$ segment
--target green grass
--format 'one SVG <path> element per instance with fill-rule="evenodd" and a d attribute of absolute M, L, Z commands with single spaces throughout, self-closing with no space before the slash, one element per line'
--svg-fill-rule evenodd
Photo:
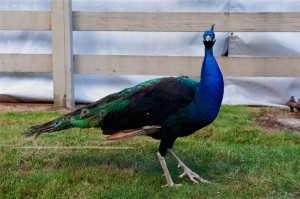
<path fill-rule="evenodd" d="M 194 184 L 186 178 L 180 180 L 176 178 L 182 171 L 167 157 L 167 163 L 174 181 L 184 185 L 178 188 L 162 188 L 166 181 L 156 155 L 159 142 L 147 137 L 138 137 L 122 141 L 109 142 L 97 129 L 72 129 L 57 133 L 45 134 L 35 140 L 25 138 L 20 134 L 29 126 L 45 122 L 62 114 L 55 112 L 0 113 L 0 198 L 159 198 L 300 198 L 300 136 L 289 132 L 264 130 L 253 122 L 253 117 L 259 113 L 261 109 L 238 106 L 223 106 L 217 119 L 213 124 L 186 138 L 179 138 L 174 145 L 174 151 L 190 168 L 204 178 L 214 182 L 210 184 Z M 35 146 L 47 147 L 51 146 L 68 147 L 78 146 L 80 148 L 29 148 Z M 111 147 L 120 147 L 115 149 Z"/>

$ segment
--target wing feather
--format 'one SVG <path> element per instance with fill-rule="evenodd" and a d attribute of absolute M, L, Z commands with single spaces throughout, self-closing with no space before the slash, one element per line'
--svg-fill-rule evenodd
<path fill-rule="evenodd" d="M 130 93 L 127 97 L 127 105 L 116 111 L 111 111 L 105 116 L 101 126 L 102 130 L 104 130 L 105 134 L 111 134 L 118 131 L 122 131 L 128 129 L 138 129 L 144 127 L 142 126 L 155 125 L 162 126 L 168 117 L 176 113 L 181 109 L 185 107 L 192 102 L 194 95 L 196 86 L 195 81 L 185 77 L 180 77 L 174 78 L 164 78 L 159 81 L 153 83 L 135 90 Z"/>

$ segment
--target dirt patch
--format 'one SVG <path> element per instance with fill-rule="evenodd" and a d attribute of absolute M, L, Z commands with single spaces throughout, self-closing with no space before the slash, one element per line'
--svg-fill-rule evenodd
<path fill-rule="evenodd" d="M 13 112 L 56 112 L 67 113 L 73 111 L 65 108 L 56 108 L 52 105 L 54 104 L 39 104 L 21 103 L 0 103 L 0 113 Z"/>
<path fill-rule="evenodd" d="M 261 126 L 270 130 L 284 130 L 292 132 L 299 133 L 300 135 L 300 113 L 298 112 L 292 112 L 287 108 L 288 109 L 278 108 L 269 108 L 265 109 L 261 109 L 261 112 L 259 116 L 255 118 L 256 123 Z"/>

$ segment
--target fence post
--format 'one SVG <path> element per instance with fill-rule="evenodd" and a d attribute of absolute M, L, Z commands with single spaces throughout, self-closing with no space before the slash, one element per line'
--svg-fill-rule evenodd
<path fill-rule="evenodd" d="M 61 107 L 74 108 L 74 86 L 73 81 L 74 75 L 73 58 L 72 35 L 73 30 L 72 23 L 72 7 L 71 0 L 52 0 L 51 24 L 52 32 L 52 59 L 53 75 L 54 97 L 54 106 Z"/>

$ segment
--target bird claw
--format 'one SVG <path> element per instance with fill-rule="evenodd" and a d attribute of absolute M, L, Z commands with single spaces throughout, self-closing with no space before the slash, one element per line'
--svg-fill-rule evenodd
<path fill-rule="evenodd" d="M 211 182 L 200 177 L 199 175 L 188 168 L 182 167 L 184 168 L 184 172 L 179 176 L 179 178 L 183 178 L 184 176 L 188 176 L 190 180 L 194 182 L 195 183 L 201 182 L 204 183 L 210 184 Z"/>
<path fill-rule="evenodd" d="M 204 183 L 211 183 L 210 181 L 203 179 L 196 173 L 194 172 L 185 165 L 175 154 L 171 149 L 167 149 L 167 151 L 173 159 L 178 164 L 178 168 L 182 167 L 181 168 L 185 171 L 179 176 L 179 178 L 183 178 L 184 176 L 188 176 L 190 180 L 194 182 L 195 183 L 201 182 Z M 173 181 L 170 181 L 168 180 L 168 184 Z"/>

